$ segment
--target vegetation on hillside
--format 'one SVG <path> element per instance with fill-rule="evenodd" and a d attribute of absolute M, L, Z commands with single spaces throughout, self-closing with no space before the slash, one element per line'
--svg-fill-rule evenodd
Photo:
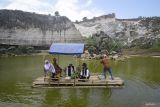
<path fill-rule="evenodd" d="M 12 56 L 26 54 L 37 53 L 41 52 L 37 50 L 33 47 L 31 46 L 11 46 L 7 45 L 9 46 L 1 46 L 0 49 L 0 55 L 4 54 L 7 55 Z"/>
<path fill-rule="evenodd" d="M 92 53 L 99 54 L 108 52 L 110 53 L 114 51 L 119 52 L 121 52 L 121 50 L 123 46 L 123 45 L 119 40 L 113 39 L 106 34 L 102 31 L 100 33 L 96 33 L 92 35 L 92 37 L 87 38 L 85 42 L 86 42 L 86 49 L 90 52 L 88 53 L 94 54 Z"/>
<path fill-rule="evenodd" d="M 147 28 L 147 30 L 151 30 L 149 31 L 155 34 L 155 35 L 160 34 L 160 17 L 146 17 L 148 18 L 144 18 L 140 21 L 140 25 Z"/>
<path fill-rule="evenodd" d="M 93 34 L 92 36 L 85 39 L 86 44 L 86 48 L 89 52 L 91 54 L 98 54 L 107 53 L 105 52 L 111 53 L 115 51 L 116 52 L 121 53 L 121 50 L 124 49 L 128 49 L 132 48 L 139 49 L 160 49 L 160 38 L 147 38 L 143 37 L 133 40 L 130 45 L 126 44 L 125 45 L 122 41 L 115 39 L 114 39 L 110 37 L 102 31 L 99 33 Z"/>

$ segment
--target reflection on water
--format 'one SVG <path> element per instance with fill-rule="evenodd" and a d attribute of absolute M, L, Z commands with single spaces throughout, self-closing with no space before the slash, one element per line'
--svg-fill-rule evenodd
<path fill-rule="evenodd" d="M 43 102 L 45 106 L 49 105 L 61 107 L 74 107 L 76 105 L 78 107 L 97 107 L 98 105 L 102 105 L 102 103 L 106 105 L 107 105 L 108 102 L 111 96 L 111 89 L 48 89 L 46 92 L 45 97 L 44 102 Z"/>
<path fill-rule="evenodd" d="M 41 89 L 31 88 L 32 81 L 39 76 L 43 75 L 43 56 L 28 56 L 22 57 L 23 56 L 19 57 L 0 58 L 0 106 L 25 106 L 51 107 L 93 107 L 137 107 L 141 106 L 145 102 L 160 102 L 160 72 L 159 65 L 160 67 L 160 58 L 142 57 L 135 57 L 128 59 L 123 62 L 115 61 L 111 61 L 113 68 L 113 72 L 114 76 L 118 76 L 125 80 L 125 87 L 121 89 L 109 89 L 107 88 L 103 89 L 99 88 L 77 89 Z M 72 63 L 76 66 L 80 63 L 86 62 L 91 72 L 102 73 L 102 66 L 99 62 L 99 60 L 89 60 L 79 61 L 79 60 L 70 56 L 68 57 L 63 56 L 59 58 L 59 62 L 60 66 L 65 67 L 70 63 Z M 46 57 L 51 58 L 50 55 Z"/>

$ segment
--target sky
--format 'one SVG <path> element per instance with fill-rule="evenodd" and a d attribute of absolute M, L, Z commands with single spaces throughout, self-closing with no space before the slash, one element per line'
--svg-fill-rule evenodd
<path fill-rule="evenodd" d="M 112 13 L 114 13 L 116 14 L 116 18 L 123 19 L 132 18 L 136 18 L 140 16 L 146 17 L 155 16 L 160 16 L 160 0 L 0 0 L 0 9 L 4 9 L 21 10 L 25 11 L 38 13 L 43 14 L 49 14 L 54 15 L 55 11 L 59 11 L 59 14 L 62 16 L 67 16 L 69 19 L 73 21 L 77 20 L 81 21 L 83 17 L 87 17 L 89 19 L 95 17 Z"/>

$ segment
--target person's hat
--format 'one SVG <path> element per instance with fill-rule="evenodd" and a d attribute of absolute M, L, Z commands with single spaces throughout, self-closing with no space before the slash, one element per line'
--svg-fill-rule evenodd
<path fill-rule="evenodd" d="M 50 61 L 46 60 L 45 59 L 45 63 L 48 63 Z"/>
<path fill-rule="evenodd" d="M 102 56 L 106 57 L 108 55 L 105 54 Z"/>

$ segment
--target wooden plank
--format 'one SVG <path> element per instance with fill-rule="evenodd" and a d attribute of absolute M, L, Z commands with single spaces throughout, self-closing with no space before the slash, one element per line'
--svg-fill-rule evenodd
<path fill-rule="evenodd" d="M 123 88 L 125 86 L 62 86 L 58 87 L 54 86 L 55 87 L 51 86 L 46 86 L 48 87 L 44 86 L 36 86 L 38 85 L 34 86 L 34 85 L 31 87 L 36 88 Z"/>
<path fill-rule="evenodd" d="M 97 76 L 93 75 L 95 76 L 90 76 L 92 77 L 88 80 L 84 79 L 67 79 L 63 78 L 56 80 L 58 79 L 54 80 L 50 80 L 52 79 L 48 77 L 39 77 L 34 81 L 32 86 L 35 87 L 51 87 L 49 86 L 54 87 L 74 87 L 72 86 L 79 87 L 107 87 L 105 86 L 110 87 L 117 87 L 122 86 L 124 85 L 124 81 L 118 77 L 114 77 L 114 80 L 110 80 L 109 78 L 101 80 L 99 80 Z M 80 80 L 86 80 L 84 81 L 78 81 Z"/>

